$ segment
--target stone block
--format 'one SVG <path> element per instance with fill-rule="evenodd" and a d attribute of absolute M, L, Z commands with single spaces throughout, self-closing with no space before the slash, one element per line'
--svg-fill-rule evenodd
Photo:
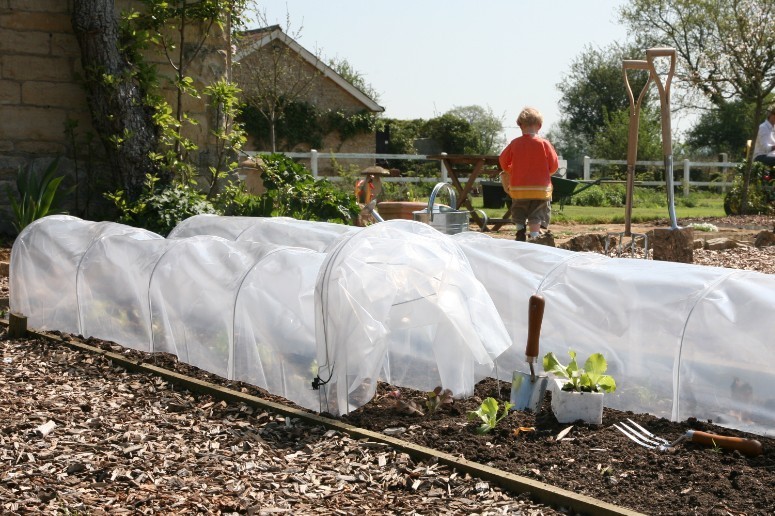
<path fill-rule="evenodd" d="M 65 0 L 37 0 L 33 1 L 27 0 L 8 0 L 8 5 L 11 10 L 20 11 L 33 11 L 49 13 L 68 13 L 69 9 L 69 2 Z"/>
<path fill-rule="evenodd" d="M 57 33 L 51 35 L 50 47 L 52 56 L 61 56 L 79 58 L 81 54 L 80 48 L 77 40 L 74 34 L 64 34 Z"/>
<path fill-rule="evenodd" d="M 0 104 L 19 104 L 21 101 L 21 86 L 19 82 L 0 79 Z"/>
<path fill-rule="evenodd" d="M 39 31 L 49 33 L 67 33 L 72 31 L 71 19 L 69 14 L 64 11 L 60 13 L 54 13 L 45 11 L 35 12 L 16 10 L 0 15 L 0 28 L 25 31 Z M 25 1 L 23 5 L 27 6 L 35 4 L 36 2 Z"/>
<path fill-rule="evenodd" d="M 653 229 L 651 240 L 652 241 L 653 257 L 654 260 L 678 262 L 679 263 L 693 263 L 693 249 L 694 233 L 693 228 L 680 228 L 676 229 L 664 228 Z"/>
<path fill-rule="evenodd" d="M 3 78 L 23 81 L 28 80 L 64 82 L 68 82 L 73 80 L 72 66 L 70 60 L 64 58 L 14 55 L 8 55 L 2 57 Z"/>
<path fill-rule="evenodd" d="M 31 140 L 64 141 L 64 136 L 63 132 L 65 119 L 67 112 L 63 109 L 17 106 L 8 106 L 3 108 L 3 114 L 0 118 L 0 134 L 11 135 L 14 140 Z"/>
<path fill-rule="evenodd" d="M 771 246 L 775 245 L 775 232 L 769 231 L 763 231 L 756 235 L 754 243 L 755 247 L 764 247 Z"/>
<path fill-rule="evenodd" d="M 0 52 L 8 54 L 40 55 L 45 56 L 49 55 L 51 46 L 50 43 L 51 37 L 50 33 L 30 31 L 18 31 L 5 29 L 3 32 L 3 36 L 0 40 Z"/>
<path fill-rule="evenodd" d="M 85 91 L 80 85 L 72 82 L 65 83 L 59 82 L 25 81 L 22 86 L 22 101 L 23 105 L 36 106 L 67 107 L 69 109 L 84 111 L 88 110 L 88 106 Z"/>
<path fill-rule="evenodd" d="M 741 246 L 740 243 L 732 239 L 721 237 L 717 238 L 709 239 L 705 241 L 704 249 L 709 250 L 723 250 L 736 248 Z"/>
<path fill-rule="evenodd" d="M 52 155 L 64 154 L 67 149 L 64 143 L 45 141 L 29 140 L 29 141 L 16 142 L 15 148 L 17 151 L 36 155 L 40 154 L 45 155 Z"/>

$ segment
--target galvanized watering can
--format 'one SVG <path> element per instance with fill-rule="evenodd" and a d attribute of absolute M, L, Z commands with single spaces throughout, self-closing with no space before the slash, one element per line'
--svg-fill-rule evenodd
<path fill-rule="evenodd" d="M 454 189 L 447 183 L 440 182 L 436 184 L 430 196 L 427 209 L 413 212 L 413 220 L 429 224 L 440 232 L 447 234 L 455 234 L 469 230 L 469 212 L 455 209 L 456 205 L 456 194 Z M 437 195 L 442 188 L 446 188 L 449 193 L 451 207 L 445 206 L 435 206 L 434 202 Z"/>

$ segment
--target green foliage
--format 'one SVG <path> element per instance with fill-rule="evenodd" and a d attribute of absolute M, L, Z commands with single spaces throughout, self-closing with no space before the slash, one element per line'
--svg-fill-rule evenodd
<path fill-rule="evenodd" d="M 754 107 L 740 100 L 726 101 L 702 114 L 696 124 L 687 132 L 686 145 L 696 153 L 713 156 L 722 152 L 728 153 L 729 161 L 744 160 L 746 143 L 750 136 L 750 128 L 753 115 Z"/>
<path fill-rule="evenodd" d="M 208 103 L 215 113 L 216 124 L 211 132 L 216 142 L 215 153 L 216 157 L 215 164 L 208 167 L 209 174 L 206 178 L 209 188 L 207 195 L 209 199 L 213 198 L 217 192 L 219 182 L 235 171 L 238 165 L 236 157 L 246 140 L 245 134 L 240 123 L 236 119 L 240 109 L 239 93 L 240 89 L 235 85 L 222 78 L 205 88 L 203 92 L 208 99 Z"/>
<path fill-rule="evenodd" d="M 441 116 L 431 119 L 424 126 L 425 135 L 435 140 L 441 147 L 442 151 L 451 154 L 472 154 L 477 145 L 478 135 L 467 121 L 453 114 L 447 113 Z"/>
<path fill-rule="evenodd" d="M 769 169 L 760 162 L 753 162 L 748 192 L 746 214 L 775 214 L 775 207 L 772 203 L 775 199 L 771 183 L 762 179 Z M 741 214 L 742 200 L 746 163 L 742 163 L 737 166 L 732 186 L 725 196 L 724 206 L 726 214 Z"/>
<path fill-rule="evenodd" d="M 40 177 L 32 171 L 31 166 L 24 169 L 20 167 L 17 174 L 16 186 L 20 200 L 16 197 L 10 187 L 7 187 L 7 193 L 14 217 L 13 226 L 20 232 L 32 222 L 45 216 L 60 213 L 57 208 L 59 197 L 59 186 L 65 176 L 56 176 L 59 158 L 55 158 Z"/>
<path fill-rule="evenodd" d="M 137 227 L 141 227 L 165 236 L 179 223 L 191 216 L 201 214 L 217 214 L 215 207 L 196 189 L 186 184 L 180 183 L 174 183 L 170 185 L 161 185 L 157 178 L 147 174 L 143 190 L 137 200 L 129 200 L 124 191 L 107 194 L 107 198 L 113 201 L 120 213 L 119 222 Z"/>
<path fill-rule="evenodd" d="M 503 117 L 497 118 L 490 107 L 485 108 L 477 105 L 471 105 L 469 106 L 457 106 L 448 111 L 447 114 L 455 116 L 468 122 L 471 128 L 476 135 L 476 140 L 473 145 L 469 150 L 472 154 L 479 154 L 483 155 L 499 153 L 506 143 L 501 134 L 503 130 Z"/>
<path fill-rule="evenodd" d="M 329 60 L 329 66 L 343 78 L 348 82 L 357 88 L 375 102 L 379 102 L 379 93 L 369 84 L 368 84 L 362 74 L 356 70 L 346 59 L 332 58 L 334 59 Z"/>
<path fill-rule="evenodd" d="M 484 400 L 479 408 L 475 411 L 470 411 L 467 415 L 469 421 L 482 420 L 481 424 L 477 429 L 477 433 L 484 434 L 489 432 L 494 429 L 499 422 L 508 415 L 509 409 L 514 406 L 511 402 L 504 402 L 503 413 L 498 417 L 499 404 L 497 400 L 491 397 L 489 397 Z"/>
<path fill-rule="evenodd" d="M 599 159 L 626 160 L 628 151 L 629 119 L 629 108 L 605 114 L 603 125 L 598 133 L 593 137 L 591 148 L 592 155 Z M 658 160 L 662 158 L 663 152 L 661 141 L 661 122 L 658 110 L 646 107 L 640 110 L 637 153 L 637 160 Z"/>
<path fill-rule="evenodd" d="M 607 117 L 611 114 L 629 109 L 629 102 L 622 73 L 622 59 L 642 59 L 642 50 L 635 48 L 627 48 L 615 43 L 604 49 L 587 46 L 571 64 L 570 71 L 557 86 L 561 93 L 560 106 L 563 112 L 563 118 L 569 122 L 569 129 L 581 135 L 586 142 L 593 142 L 599 133 L 605 129 Z M 645 84 L 648 76 L 645 72 L 629 76 L 630 85 L 636 98 Z M 643 102 L 645 108 L 655 96 L 650 91 Z"/>
<path fill-rule="evenodd" d="M 319 148 L 323 146 L 323 137 L 332 132 L 338 132 L 342 143 L 358 135 L 371 133 L 382 127 L 383 121 L 375 114 L 364 109 L 351 115 L 340 110 L 322 112 L 306 101 L 282 102 L 283 110 L 275 122 L 276 143 L 279 148 L 291 149 L 300 144 L 305 144 L 311 148 Z M 245 130 L 261 145 L 269 145 L 271 134 L 271 121 L 257 108 L 248 104 L 238 119 L 244 123 Z"/>
<path fill-rule="evenodd" d="M 266 192 L 260 197 L 263 208 L 262 216 L 286 216 L 304 220 L 339 221 L 350 224 L 360 211 L 353 195 L 342 192 L 325 179 L 316 180 L 306 168 L 281 154 L 261 155 L 265 165 L 262 178 Z"/>
<path fill-rule="evenodd" d="M 567 366 L 563 366 L 552 352 L 548 353 L 543 357 L 543 367 L 545 371 L 568 380 L 562 390 L 585 392 L 604 392 L 609 393 L 616 391 L 616 383 L 612 377 L 604 374 L 607 369 L 607 362 L 601 353 L 592 354 L 585 363 L 583 370 L 579 369 L 576 359 L 576 351 L 568 350 L 571 360 Z"/>

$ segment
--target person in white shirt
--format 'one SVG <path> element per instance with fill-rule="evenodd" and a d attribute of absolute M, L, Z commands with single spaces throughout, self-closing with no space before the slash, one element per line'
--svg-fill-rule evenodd
<path fill-rule="evenodd" d="M 761 162 L 768 166 L 775 166 L 775 108 L 771 108 L 768 112 L 767 117 L 764 122 L 760 125 L 754 149 L 754 161 Z"/>

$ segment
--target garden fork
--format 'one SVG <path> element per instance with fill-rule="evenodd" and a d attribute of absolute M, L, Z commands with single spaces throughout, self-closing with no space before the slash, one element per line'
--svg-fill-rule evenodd
<path fill-rule="evenodd" d="M 678 444 L 687 440 L 691 442 L 723 448 L 737 450 L 748 456 L 759 456 L 762 452 L 762 444 L 757 440 L 718 435 L 694 430 L 689 430 L 673 442 L 669 441 L 650 432 L 629 418 L 630 425 L 620 422 L 613 425 L 628 438 L 643 447 L 663 452 L 671 450 Z"/>

